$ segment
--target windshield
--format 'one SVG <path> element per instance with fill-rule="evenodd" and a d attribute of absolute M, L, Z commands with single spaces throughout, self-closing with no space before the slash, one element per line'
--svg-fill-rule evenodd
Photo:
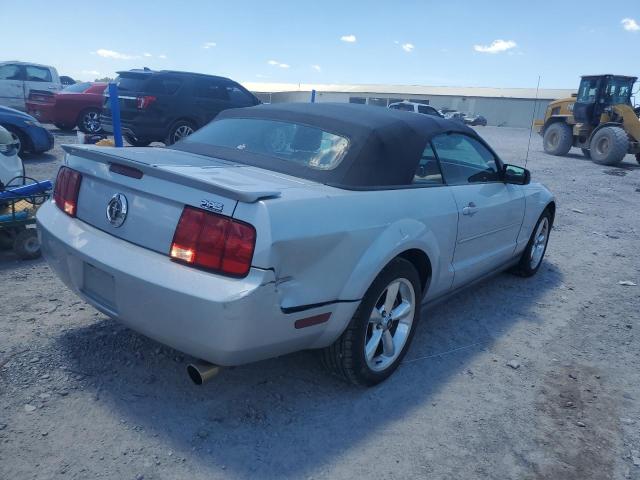
<path fill-rule="evenodd" d="M 83 83 L 79 83 L 73 84 L 68 86 L 63 89 L 63 92 L 68 93 L 79 93 L 83 92 L 91 86 L 91 82 L 81 82 Z"/>
<path fill-rule="evenodd" d="M 315 170 L 332 170 L 338 166 L 346 153 L 349 143 L 345 137 L 333 134 L 317 128 L 295 123 L 262 119 L 233 118 L 214 121 L 183 140 L 182 147 L 186 147 L 190 144 L 195 144 L 222 147 L 273 157 Z"/>
<path fill-rule="evenodd" d="M 577 97 L 577 102 L 584 103 L 595 103 L 597 97 L 599 78 L 583 78 L 580 85 Z"/>

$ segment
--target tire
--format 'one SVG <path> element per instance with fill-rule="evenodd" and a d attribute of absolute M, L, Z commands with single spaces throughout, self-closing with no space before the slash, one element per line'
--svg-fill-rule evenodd
<path fill-rule="evenodd" d="M 420 307 L 422 296 L 420 278 L 415 268 L 407 259 L 395 258 L 381 271 L 367 291 L 345 331 L 332 345 L 322 350 L 321 357 L 326 369 L 354 385 L 373 386 L 383 381 L 391 375 L 400 364 L 408 349 L 415 332 L 420 316 Z M 389 301 L 393 306 L 390 311 L 398 311 L 405 301 L 410 310 L 397 320 L 385 316 L 384 303 Z M 392 340 L 404 343 L 399 347 L 394 345 L 392 357 L 384 354 L 390 344 L 385 341 L 390 336 Z M 390 288 L 397 284 L 397 293 L 393 300 L 386 299 Z M 365 355 L 365 347 L 368 343 L 372 347 L 370 359 Z"/>
<path fill-rule="evenodd" d="M 30 150 L 29 146 L 30 146 L 28 139 L 21 131 L 14 127 L 7 125 L 3 125 L 12 135 L 19 143 L 18 150 L 18 156 L 22 156 L 25 153 Z"/>
<path fill-rule="evenodd" d="M 102 132 L 102 127 L 100 121 L 100 109 L 90 108 L 82 111 L 78 117 L 77 124 L 78 129 L 83 132 L 87 134 L 96 134 Z"/>
<path fill-rule="evenodd" d="M 582 147 L 582 152 L 585 158 L 590 159 L 591 159 L 591 153 L 589 149 L 583 148 Z"/>
<path fill-rule="evenodd" d="M 75 128 L 75 126 L 74 125 L 68 126 L 70 125 L 66 125 L 55 123 L 54 126 L 58 129 L 65 132 L 72 132 Z"/>
<path fill-rule="evenodd" d="M 595 163 L 603 165 L 615 165 L 621 162 L 624 158 L 628 151 L 629 145 L 629 141 L 627 133 L 621 128 L 617 127 L 603 127 L 594 134 L 590 143 L 591 158 Z"/>
<path fill-rule="evenodd" d="M 565 156 L 570 150 L 573 143 L 573 136 L 571 127 L 563 122 L 555 122 L 547 127 L 544 132 L 543 141 L 544 151 L 549 154 L 559 156 Z"/>
<path fill-rule="evenodd" d="M 39 258 L 41 253 L 40 243 L 38 239 L 36 229 L 32 228 L 27 228 L 18 233 L 15 238 L 13 248 L 15 253 L 23 260 Z"/>
<path fill-rule="evenodd" d="M 152 142 L 147 140 L 141 139 L 136 139 L 131 136 L 127 135 L 123 135 L 124 139 L 132 146 L 137 147 L 145 147 L 147 146 Z"/>
<path fill-rule="evenodd" d="M 168 133 L 164 143 L 167 145 L 171 145 L 194 132 L 196 128 L 192 123 L 187 121 L 182 120 L 175 123 L 170 129 Z"/>
<path fill-rule="evenodd" d="M 530 277 L 536 274 L 542 263 L 547 247 L 552 224 L 552 214 L 547 208 L 541 215 L 534 228 L 527 246 L 521 256 L 518 265 L 511 270 L 511 272 L 522 277 Z M 540 235 L 544 234 L 543 244 L 540 241 Z"/>

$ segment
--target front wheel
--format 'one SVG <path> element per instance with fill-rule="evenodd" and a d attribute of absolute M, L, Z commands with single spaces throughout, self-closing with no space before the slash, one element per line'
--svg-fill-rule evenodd
<path fill-rule="evenodd" d="M 543 143 L 544 151 L 549 154 L 559 156 L 566 155 L 571 149 L 573 141 L 573 136 L 571 127 L 563 122 L 554 122 L 545 129 L 543 137 Z"/>
<path fill-rule="evenodd" d="M 623 160 L 629 149 L 629 138 L 627 134 L 622 128 L 611 126 L 609 127 L 604 127 L 597 131 L 593 136 L 590 147 L 591 155 L 591 159 L 596 163 L 610 166 L 618 164 Z"/>
<path fill-rule="evenodd" d="M 412 340 L 420 314 L 422 294 L 419 276 L 414 266 L 405 259 L 396 258 L 385 267 L 369 288 L 345 332 L 330 346 L 324 349 L 322 353 L 323 362 L 329 370 L 355 385 L 373 386 L 388 378 L 400 364 Z"/>
<path fill-rule="evenodd" d="M 528 244 L 522 255 L 518 264 L 511 272 L 523 277 L 530 277 L 536 274 L 542 263 L 547 247 L 552 224 L 552 216 L 548 208 L 541 215 L 532 233 Z"/>

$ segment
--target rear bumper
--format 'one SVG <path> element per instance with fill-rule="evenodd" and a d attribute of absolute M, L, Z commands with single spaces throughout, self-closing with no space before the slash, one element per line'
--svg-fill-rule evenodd
<path fill-rule="evenodd" d="M 274 271 L 253 268 L 245 279 L 234 279 L 202 271 L 172 262 L 168 257 L 121 240 L 64 214 L 50 201 L 39 209 L 37 217 L 43 253 L 51 267 L 65 284 L 94 307 L 111 317 L 121 321 L 133 329 L 164 344 L 219 365 L 237 365 L 268 358 L 303 349 L 326 346 L 339 336 L 358 304 L 340 303 L 290 314 L 282 313 Z M 295 321 L 323 313 L 331 313 L 328 322 L 296 330 Z"/>
<path fill-rule="evenodd" d="M 33 116 L 37 119 L 42 123 L 59 123 L 56 114 L 55 104 L 45 103 L 40 103 L 29 101 L 26 102 L 27 113 Z"/>

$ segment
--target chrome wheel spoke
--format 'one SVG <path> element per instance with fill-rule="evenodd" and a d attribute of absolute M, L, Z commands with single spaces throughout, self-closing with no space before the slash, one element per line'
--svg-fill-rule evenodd
<path fill-rule="evenodd" d="M 400 281 L 395 281 L 388 286 L 384 304 L 384 312 L 390 313 L 392 310 L 396 300 L 400 286 Z"/>
<path fill-rule="evenodd" d="M 371 337 L 366 344 L 365 349 L 365 353 L 367 362 L 371 362 L 373 359 L 376 352 L 381 339 L 383 335 L 383 330 L 373 327 L 373 332 Z"/>
<path fill-rule="evenodd" d="M 397 320 L 401 320 L 408 316 L 412 311 L 412 304 L 407 301 L 403 301 L 391 311 L 391 317 L 394 321 Z"/>
<path fill-rule="evenodd" d="M 393 357 L 395 354 L 395 349 L 394 338 L 390 330 L 385 330 L 382 336 L 383 352 L 385 356 L 389 357 Z"/>

